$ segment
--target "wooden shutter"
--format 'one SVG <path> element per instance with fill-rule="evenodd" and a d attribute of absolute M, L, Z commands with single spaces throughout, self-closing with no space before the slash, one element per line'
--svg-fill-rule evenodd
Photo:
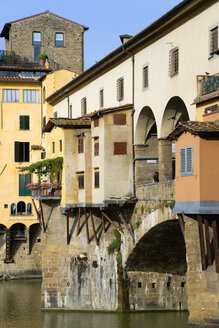
<path fill-rule="evenodd" d="M 26 183 L 25 178 L 25 174 L 19 174 L 19 196 L 25 196 L 26 192 L 26 188 L 25 181 Z"/>
<path fill-rule="evenodd" d="M 193 148 L 191 147 L 187 147 L 186 150 L 186 169 L 187 175 L 192 175 L 193 173 Z"/>
<path fill-rule="evenodd" d="M 29 116 L 24 116 L 25 126 L 25 130 L 29 130 Z"/>
<path fill-rule="evenodd" d="M 24 142 L 26 143 L 22 143 L 24 147 L 24 156 L 23 161 L 25 162 L 29 162 L 29 142 Z"/>
<path fill-rule="evenodd" d="M 126 125 L 126 114 L 114 114 L 113 117 L 113 123 L 116 125 Z"/>
<path fill-rule="evenodd" d="M 20 153 L 20 142 L 16 142 L 14 143 L 15 155 L 15 162 L 21 162 Z"/>
<path fill-rule="evenodd" d="M 126 155 L 127 153 L 127 142 L 114 142 L 114 155 Z"/>
<path fill-rule="evenodd" d="M 180 172 L 181 176 L 184 176 L 186 173 L 186 150 L 185 148 L 181 148 L 180 151 Z"/>
<path fill-rule="evenodd" d="M 25 130 L 25 118 L 24 120 L 25 117 L 24 116 L 20 116 L 20 130 Z"/>
<path fill-rule="evenodd" d="M 31 174 L 25 174 L 25 194 L 27 196 L 31 196 L 31 190 L 30 189 L 26 187 L 27 185 L 27 184 L 31 183 Z"/>

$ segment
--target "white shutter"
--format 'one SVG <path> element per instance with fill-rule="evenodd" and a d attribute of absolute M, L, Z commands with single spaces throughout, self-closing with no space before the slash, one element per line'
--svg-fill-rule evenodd
<path fill-rule="evenodd" d="M 180 151 L 180 172 L 181 176 L 184 176 L 186 173 L 186 150 L 185 148 L 181 148 Z"/>
<path fill-rule="evenodd" d="M 186 150 L 187 168 L 186 166 L 187 175 L 192 175 L 193 173 L 193 148 L 191 147 L 187 147 Z"/>

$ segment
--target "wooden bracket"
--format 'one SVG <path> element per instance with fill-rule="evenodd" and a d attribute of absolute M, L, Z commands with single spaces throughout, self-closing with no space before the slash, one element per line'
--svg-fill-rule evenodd
<path fill-rule="evenodd" d="M 94 223 L 92 212 L 92 210 L 91 208 L 89 212 L 90 214 L 91 220 L 93 232 L 95 241 L 97 246 L 99 246 L 99 242 L 97 237 Z"/>
<path fill-rule="evenodd" d="M 89 234 L 88 220 L 86 210 L 86 208 L 84 208 L 85 221 L 86 229 L 87 244 L 89 244 L 90 243 Z"/>
<path fill-rule="evenodd" d="M 178 218 L 180 226 L 183 236 L 184 238 L 185 236 L 184 237 L 185 234 L 185 223 L 182 215 L 180 214 L 178 214 Z"/>

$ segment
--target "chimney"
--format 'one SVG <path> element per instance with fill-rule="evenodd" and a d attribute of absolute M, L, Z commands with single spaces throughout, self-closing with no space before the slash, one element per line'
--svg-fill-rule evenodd
<path fill-rule="evenodd" d="M 125 35 L 121 35 L 119 36 L 122 44 L 123 44 L 132 38 L 133 36 L 126 34 Z"/>

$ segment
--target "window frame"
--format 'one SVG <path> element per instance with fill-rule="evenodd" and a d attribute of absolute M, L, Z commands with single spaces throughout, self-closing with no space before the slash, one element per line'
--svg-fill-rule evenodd
<path fill-rule="evenodd" d="M 28 142 L 21 142 L 15 141 L 14 144 L 14 161 L 20 163 L 25 162 L 29 162 L 30 160 L 30 143 Z"/>
<path fill-rule="evenodd" d="M 210 56 L 214 57 L 214 56 L 217 52 L 218 50 L 219 52 L 219 23 L 218 23 L 214 25 L 209 28 L 209 52 Z M 212 47 L 213 31 L 216 30 L 217 30 L 217 48 Z"/>
<path fill-rule="evenodd" d="M 3 89 L 3 103 L 19 103 L 20 101 L 20 90 L 18 89 Z M 12 99 L 12 96 L 14 90 L 15 99 Z M 11 98 L 11 100 L 8 99 Z M 9 92 L 10 90 L 10 94 Z"/>
<path fill-rule="evenodd" d="M 64 32 L 55 32 L 54 37 L 54 46 L 57 47 L 64 47 L 65 43 Z M 57 40 L 59 42 L 56 38 L 56 34 L 57 35 L 60 34 L 61 35 L 62 33 L 63 37 L 62 44 L 60 45 L 57 44 Z"/>
<path fill-rule="evenodd" d="M 147 90 L 149 87 L 149 65 L 147 64 L 143 66 L 142 69 L 142 88 L 143 90 Z M 145 72 L 146 68 L 147 70 L 146 79 L 145 76 Z M 148 83 L 145 83 L 146 82 Z"/>
<path fill-rule="evenodd" d="M 172 77 L 173 77 L 179 74 L 179 47 L 177 46 L 175 47 L 169 51 L 169 76 Z M 175 55 L 177 52 L 177 58 Z"/>
<path fill-rule="evenodd" d="M 101 109 L 104 107 L 104 88 L 101 88 L 99 91 L 99 105 Z"/>
<path fill-rule="evenodd" d="M 80 154 L 84 153 L 84 135 L 79 135 L 78 138 L 77 142 L 78 154 Z"/>
<path fill-rule="evenodd" d="M 181 147 L 180 150 L 180 175 L 181 177 L 186 176 L 193 176 L 193 170 L 194 164 L 193 157 L 193 146 L 188 146 L 186 147 Z M 188 168 L 191 167 L 191 169 Z M 183 158 L 184 156 L 184 159 Z M 183 162 L 184 161 L 184 164 Z"/>
<path fill-rule="evenodd" d="M 40 91 L 36 89 L 23 89 L 23 103 L 34 103 L 39 104 L 40 102 Z"/>
<path fill-rule="evenodd" d="M 99 168 L 95 168 L 94 171 L 94 189 L 96 189 L 100 188 L 100 173 Z"/>
<path fill-rule="evenodd" d="M 31 196 L 31 190 L 25 186 L 27 186 L 27 184 L 31 183 L 31 174 L 29 173 L 27 174 L 19 174 L 19 191 L 18 195 L 21 196 Z"/>
<path fill-rule="evenodd" d="M 84 187 L 85 182 L 84 184 L 85 180 L 84 177 L 84 173 L 82 172 L 83 173 L 78 173 L 77 175 L 78 189 L 82 190 L 86 189 Z"/>
<path fill-rule="evenodd" d="M 42 46 L 42 32 L 40 31 L 32 31 L 32 45 L 35 46 Z M 40 34 L 40 41 L 34 41 L 34 34 L 36 33 Z"/>
<path fill-rule="evenodd" d="M 117 79 L 116 84 L 117 100 L 118 101 L 123 101 L 124 99 L 124 77 L 121 77 Z"/>
<path fill-rule="evenodd" d="M 19 124 L 20 130 L 30 130 L 30 116 L 28 115 L 20 115 L 19 118 Z"/>
<path fill-rule="evenodd" d="M 94 137 L 94 156 L 99 156 L 99 137 Z"/>
<path fill-rule="evenodd" d="M 82 98 L 81 99 L 81 116 L 83 116 L 87 114 L 87 99 L 88 98 L 84 97 Z"/>

